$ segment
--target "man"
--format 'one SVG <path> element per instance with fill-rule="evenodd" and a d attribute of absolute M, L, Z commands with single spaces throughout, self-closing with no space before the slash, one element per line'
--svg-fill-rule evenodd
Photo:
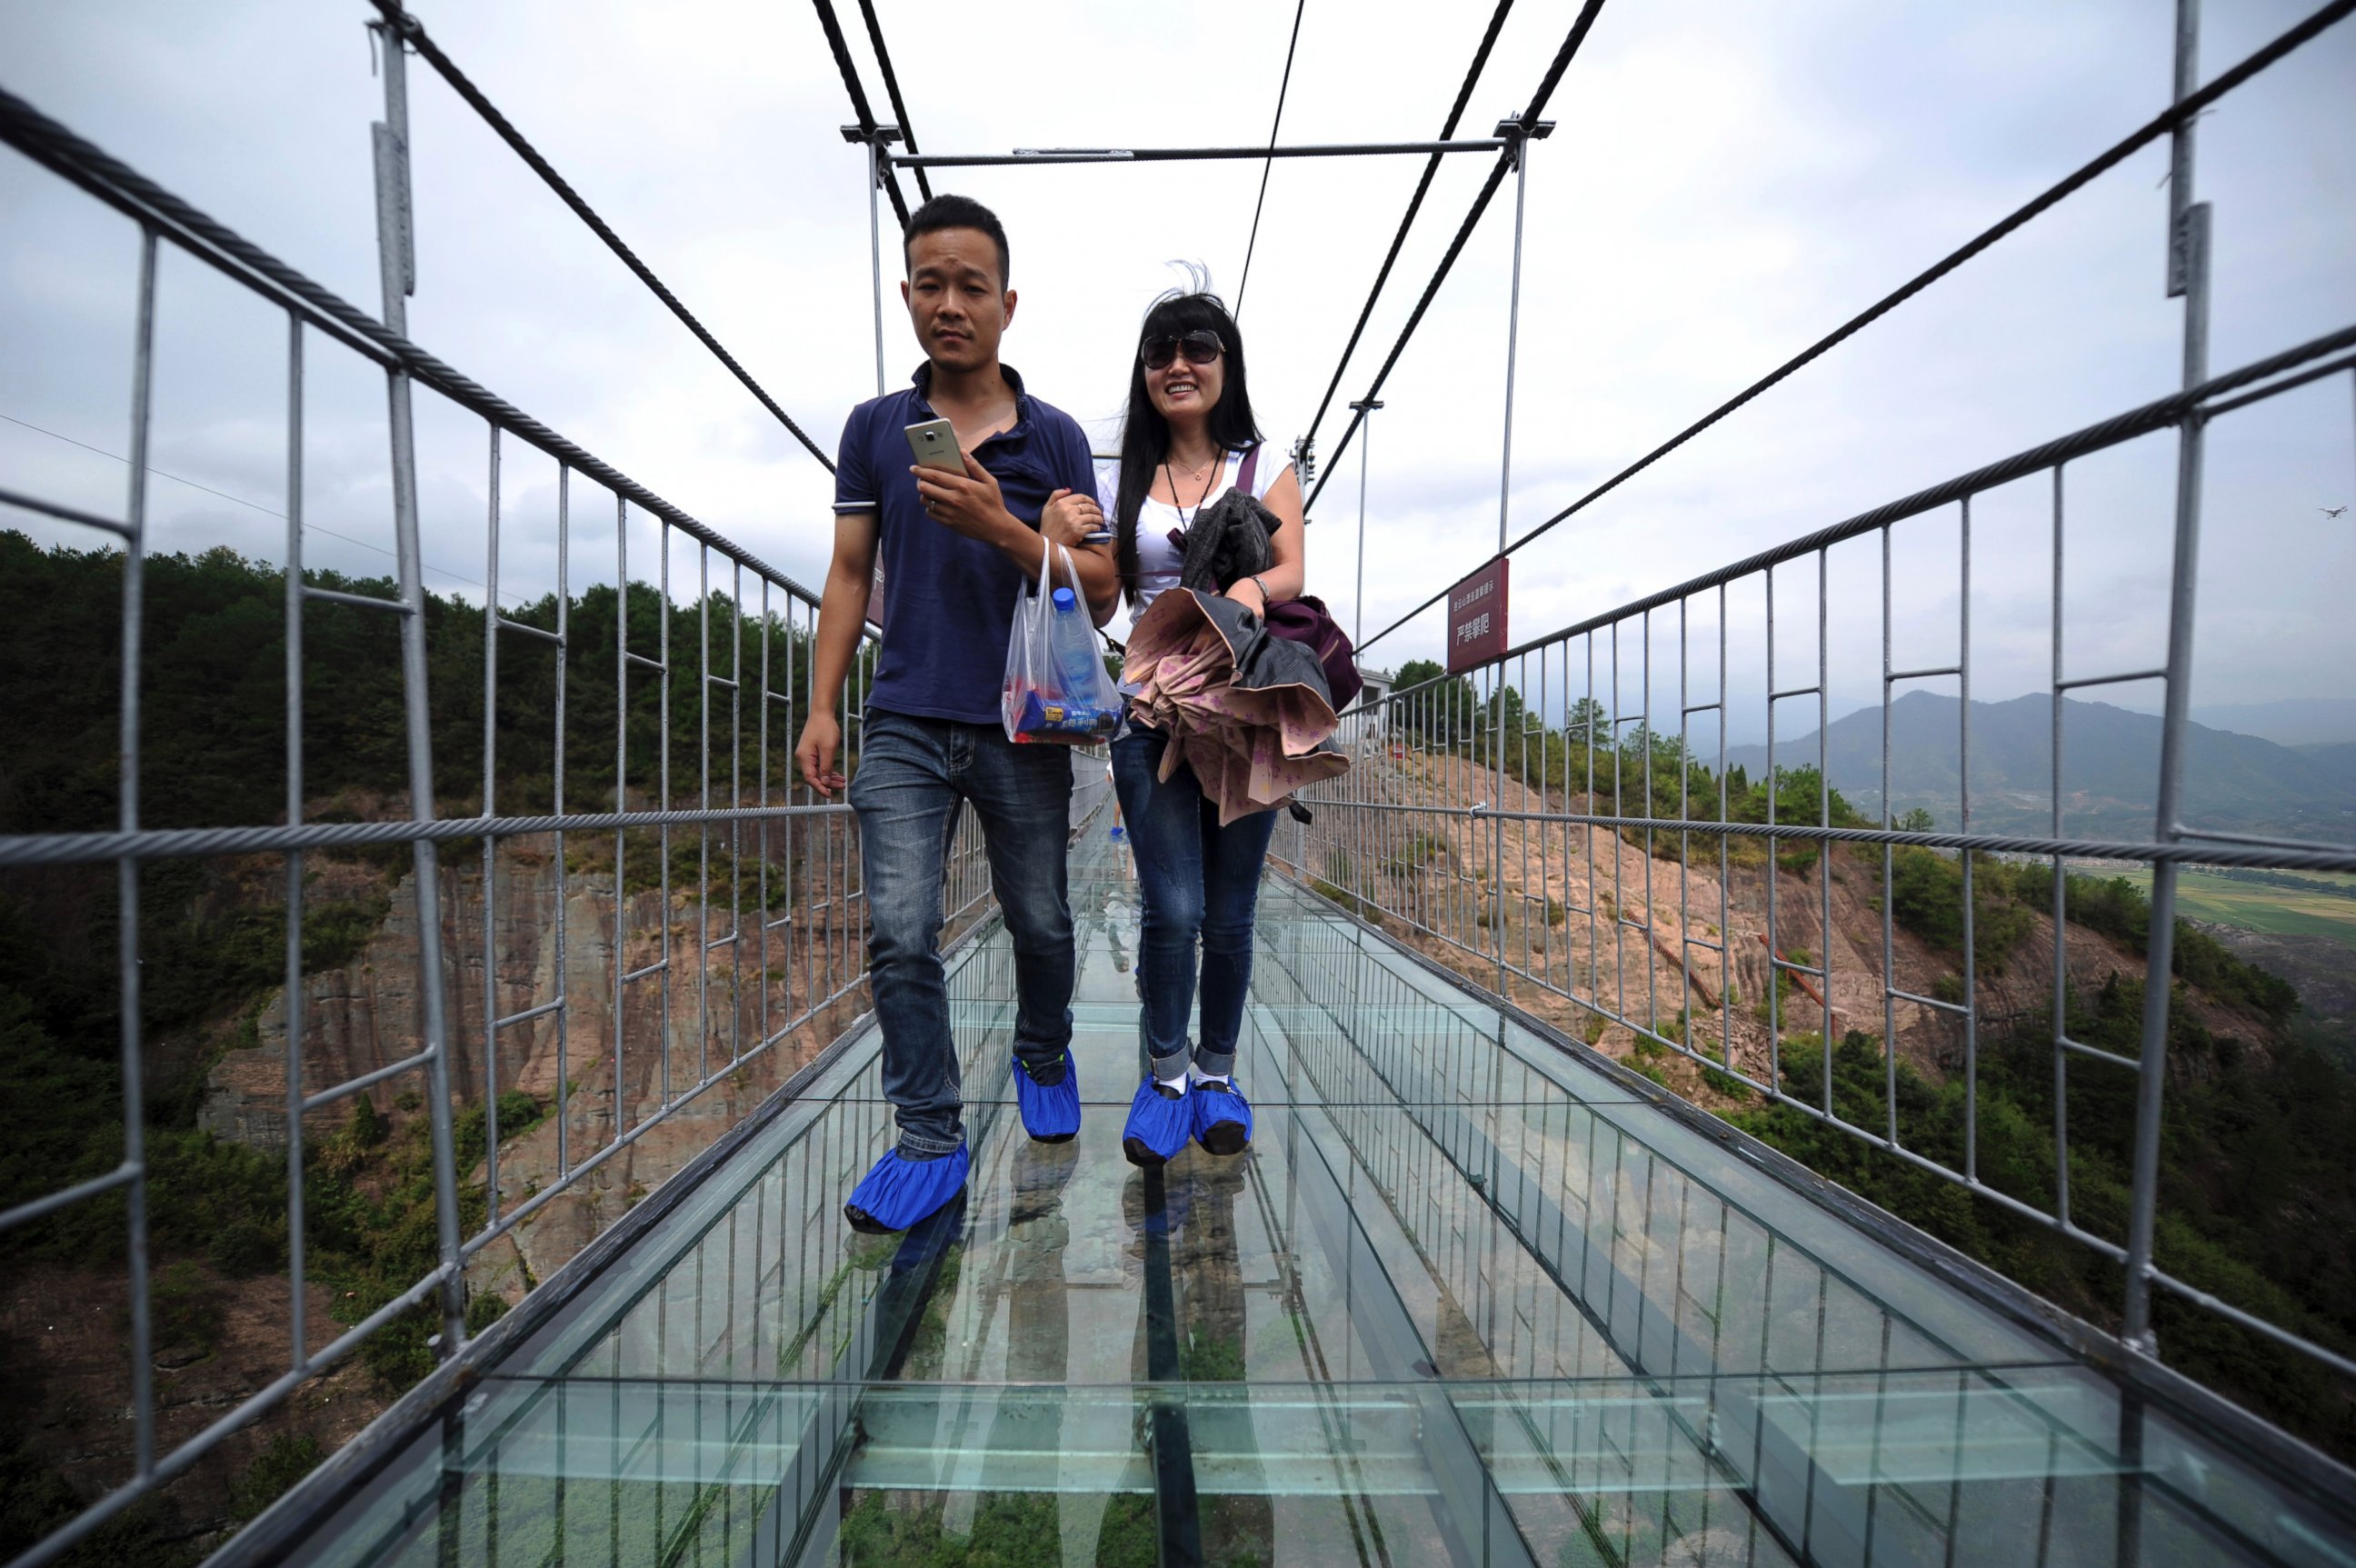
<path fill-rule="evenodd" d="M 796 751 L 801 776 L 824 797 L 843 787 L 835 706 L 857 650 L 879 550 L 884 568 L 883 636 L 850 802 L 859 816 L 870 929 L 871 984 L 883 1042 L 883 1090 L 895 1109 L 898 1140 L 849 1196 L 845 1218 L 859 1230 L 887 1234 L 920 1222 L 958 1195 L 968 1176 L 958 1073 L 939 954 L 945 854 L 961 802 L 970 802 L 982 826 L 996 894 L 1015 953 L 1018 995 L 1013 1069 L 1025 1128 L 1041 1142 L 1067 1141 L 1079 1128 L 1079 1100 L 1069 1047 L 1076 955 L 1065 875 L 1071 754 L 1059 744 L 1011 744 L 999 718 L 1001 684 L 1015 597 L 1041 571 L 1042 533 L 1065 542 L 1097 621 L 1108 618 L 1119 591 L 1109 534 L 1096 504 L 1090 446 L 1073 419 L 1026 393 L 1019 374 L 998 360 L 1000 338 L 1015 313 L 1006 237 L 997 216 L 971 199 L 942 194 L 913 213 L 905 233 L 903 298 L 926 360 L 907 389 L 859 405 L 846 423 L 838 459 L 835 542 L 813 652 L 811 710 Z M 905 427 L 937 417 L 952 423 L 964 475 L 914 465 Z"/>

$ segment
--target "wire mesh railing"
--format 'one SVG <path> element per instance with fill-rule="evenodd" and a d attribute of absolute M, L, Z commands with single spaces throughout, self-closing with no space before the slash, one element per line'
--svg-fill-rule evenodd
<path fill-rule="evenodd" d="M 737 1114 L 748 1069 L 828 1037 L 856 1004 L 863 976 L 862 894 L 848 808 L 801 787 L 788 748 L 810 708 L 815 595 L 412 343 L 404 53 L 386 50 L 387 119 L 375 129 L 382 313 L 371 317 L 4 91 L 0 139 L 134 221 L 139 243 L 128 497 L 120 515 L 5 485 L 0 503 L 102 535 L 121 551 L 119 752 L 112 828 L 0 835 L 0 877 L 47 868 L 112 881 L 123 1146 L 119 1163 L 0 1212 L 0 1233 L 122 1203 L 133 1438 L 126 1478 L 20 1561 L 48 1562 L 359 1347 L 429 1310 L 445 1359 L 468 1338 L 467 1283 L 490 1253 L 685 1112 Z M 2169 292 L 2188 296 L 2183 389 L 2166 398 L 1538 639 L 1480 666 L 1387 694 L 1345 718 L 1354 772 L 1315 792 L 1316 823 L 1278 834 L 1277 858 L 1330 899 L 1392 928 L 1509 1000 L 1706 1069 L 1705 1084 L 1766 1099 L 2121 1266 L 2120 1343 L 2149 1354 L 2154 1290 L 2350 1377 L 2349 1355 L 2187 1279 L 2159 1256 L 2162 1090 L 2169 1080 L 2175 867 L 2187 863 L 2356 872 L 2356 847 L 2201 827 L 2183 803 L 2203 433 L 2213 421 L 2356 368 L 2356 327 L 2214 377 L 2206 369 L 2208 209 L 2191 199 L 2190 135 L 2198 114 L 2356 11 L 2335 0 L 2204 85 L 2192 73 L 2194 0 L 2180 0 L 2176 95 L 2156 119 L 1592 493 L 1499 552 L 1527 542 L 2163 135 L 2173 139 Z M 284 1372 L 195 1432 L 164 1434 L 153 1386 L 152 1166 L 144 1148 L 143 873 L 175 860 L 267 861 L 280 881 L 288 1350 Z M 143 703 L 157 259 L 168 247 L 284 313 L 286 402 L 283 822 L 151 822 L 143 808 L 143 745 L 188 719 Z M 2015 482 L 2045 487 L 2051 582 L 2047 832 L 1990 832 L 1973 821 L 1973 508 Z M 408 1092 L 428 1124 L 433 1262 L 330 1331 L 305 1320 L 306 1176 L 323 1124 Z M 2069 465 L 2143 438 L 2177 443 L 2166 660 L 2148 668 L 2083 670 L 2066 659 L 2063 571 Z M 305 1068 L 321 966 L 306 947 L 305 908 L 320 872 L 369 854 L 395 856 L 416 1026 L 401 1047 L 321 1084 Z M 374 585 L 313 570 L 303 558 L 305 359 L 352 353 L 386 377 L 397 572 Z M 1990 1033 L 1984 957 L 2045 946 L 2052 1122 L 2048 1184 L 2026 1188 L 1985 1164 L 1977 1091 Z M 305 777 L 321 693 L 306 689 L 305 639 L 385 631 L 403 777 L 361 821 L 328 820 Z M 2165 688 L 2153 832 L 2125 837 L 2067 832 L 2068 693 L 2140 682 Z M 419 388 L 479 420 L 484 471 L 482 602 L 439 599 L 424 588 L 412 403 Z M 2083 1038 L 2070 862 L 2085 857 L 2154 868 L 2137 1017 L 2126 1045 Z M 1838 620 L 1879 636 L 1879 784 L 1858 811 L 1833 775 L 1828 632 Z M 1890 770 L 1902 693 L 1952 692 L 1958 831 L 1911 823 L 1894 809 Z M 2072 1073 L 2125 1074 L 2133 1105 L 2126 1212 L 2091 1216 L 2072 1192 Z M 391 0 L 383 15 L 807 447 L 810 440 Z M 501 467 L 523 448 L 554 463 L 553 575 L 535 604 L 501 586 Z M 1952 656 L 1899 658 L 1893 550 L 1952 533 L 1935 576 L 1961 606 Z M 1524 174 L 1524 140 L 1601 10 L 1586 4 L 1526 110 L 1499 127 L 1499 160 L 1351 424 L 1355 432 L 1505 173 Z M 1964 1132 L 1941 1144 L 1913 1122 L 1899 1079 L 1910 1051 L 1962 1084 Z M 987 872 L 970 822 L 949 848 L 952 926 L 983 913 Z M 1758 781 L 1730 759 L 1736 672 L 1752 676 L 1767 743 Z M 1471 149 L 1452 134 L 1506 10 L 1500 5 L 1438 144 L 1265 150 L 1265 156 Z M 1859 552 L 1879 563 L 1878 616 L 1834 607 L 1830 575 Z M 1997 881 L 2045 906 L 2030 936 L 1989 928 L 1983 892 Z M 900 206 L 895 166 L 1056 158 L 894 155 L 870 141 L 876 178 Z M 1814 758 L 1786 768 L 1776 718 L 1798 703 L 1813 722 Z M 865 134 L 880 134 L 832 16 L 819 6 Z M 1860 1101 L 1837 1054 L 1862 1037 L 1880 1089 Z M 1900 920 L 1901 891 L 1952 925 L 1943 948 Z M 854 756 L 866 660 L 836 705 Z M 1108 788 L 1085 765 L 1074 793 L 1076 825 Z M 610 587 L 574 584 L 604 570 L 605 499 L 614 503 Z M 530 898 L 548 912 L 535 936 L 500 912 Z M 453 772 L 449 708 L 477 730 Z M 1162 149 L 1145 157 L 1261 156 L 1256 149 Z"/>
<path fill-rule="evenodd" d="M 2207 369 L 2209 207 L 2190 199 L 2190 139 L 2196 113 L 2346 17 L 2351 6 L 2327 5 L 2203 87 L 2191 70 L 2195 5 L 2179 7 L 2177 101 L 2149 125 L 1637 467 L 1655 458 L 2161 134 L 2175 138 L 2169 291 L 2187 297 L 2182 390 L 1511 650 L 1370 698 L 1343 720 L 1351 772 L 1310 792 L 1315 823 L 1278 833 L 1273 854 L 1323 895 L 1421 947 L 1493 993 L 1558 1020 L 1570 1034 L 1701 1069 L 1697 1093 L 1785 1108 L 2118 1265 L 2117 1340 L 2150 1355 L 2155 1291 L 2344 1378 L 2356 1378 L 2348 1346 L 2271 1316 L 2257 1295 L 2210 1288 L 2159 1256 L 2163 1087 L 2188 1066 L 2171 1056 L 2171 1019 L 2196 1005 L 2180 993 L 2175 884 L 2181 865 L 2356 872 L 2356 848 L 2336 833 L 2258 832 L 2201 819 L 2186 786 L 2205 435 L 2216 422 L 2323 381 L 2356 385 L 2356 325 L 2216 375 Z M 2167 652 L 2148 667 L 2109 666 L 2073 638 L 2066 572 L 2071 465 L 2140 440 L 2174 441 L 2169 594 L 2149 627 Z M 1975 509 L 2000 501 L 2009 521 L 2008 580 L 2043 584 L 2050 650 L 2029 700 L 2042 703 L 2041 822 L 2026 822 L 2016 800 L 1995 825 L 1973 776 Z M 2040 976 L 2050 1129 L 2034 1179 L 1991 1165 L 1980 1098 L 1996 1026 L 1984 995 L 1991 972 L 2011 961 Z M 2147 785 L 2153 826 L 2070 831 L 2084 802 L 2071 765 L 2073 694 L 2160 692 Z M 2072 942 L 2101 886 L 2071 871 L 2084 859 L 2149 866 L 2153 881 L 2125 1016 L 2090 1040 L 2089 995 L 2121 972 Z M 2103 1073 L 2105 1108 L 2126 1101 L 2122 1212 L 2073 1195 L 2072 1080 Z M 1836 755 L 1835 644 L 1868 650 L 1865 757 Z M 1948 776 L 1953 832 L 1895 802 L 1892 772 L 1932 748 Z M 1961 1086 L 1961 1128 L 1934 1133 L 1901 1079 L 1913 1065 Z M 2026 576 L 2016 526 L 2026 506 L 2040 517 L 2043 555 Z M 1368 640 L 1379 641 L 1445 599 L 1440 595 Z"/>
<path fill-rule="evenodd" d="M 660 1155 L 623 1174 L 628 1155 L 686 1113 L 725 1129 L 845 1026 L 863 1004 L 865 901 L 851 808 L 816 796 L 798 779 L 791 747 L 812 706 L 817 596 L 779 571 L 423 351 L 403 335 L 402 301 L 411 288 L 402 50 L 389 49 L 377 170 L 387 319 L 375 320 L 13 96 L 0 92 L 0 140 L 134 220 L 138 254 L 128 498 L 116 515 L 7 486 L 0 503 L 104 537 L 118 553 L 120 630 L 112 828 L 0 834 L 0 876 L 109 880 L 114 900 L 122 1153 L 118 1162 L 0 1212 L 0 1232 L 21 1240 L 78 1208 L 120 1204 L 128 1347 L 128 1462 L 109 1490 L 17 1560 L 49 1562 L 366 1345 L 407 1331 L 444 1360 L 466 1343 L 491 1252 L 565 1201 L 581 1207 L 592 1231 L 663 1173 Z M 205 715 L 147 703 L 155 607 L 144 598 L 155 534 L 146 498 L 161 253 L 167 248 L 211 267 L 281 312 L 284 331 L 283 804 L 277 822 L 153 822 L 143 807 L 159 754 L 201 765 L 213 744 Z M 254 1016 L 283 1060 L 283 1085 L 244 1112 L 257 1142 L 284 1147 L 285 1349 L 276 1374 L 219 1413 L 158 1412 L 153 1228 L 161 1203 L 141 1090 L 155 1067 L 142 1002 L 156 914 L 151 867 L 194 863 L 275 882 L 284 940 L 279 994 Z M 325 1220 L 305 1209 L 325 1149 L 398 1104 L 423 1122 L 432 1262 L 321 1324 L 309 1246 Z M 386 379 L 397 571 L 359 583 L 305 563 L 305 366 L 354 353 Z M 484 466 L 480 605 L 425 588 L 412 403 L 422 388 L 477 419 Z M 357 642 L 398 672 L 384 693 L 401 771 L 358 813 L 317 798 L 320 710 L 352 696 L 306 683 L 309 652 Z M 322 876 L 341 886 L 373 875 L 385 921 L 359 957 L 325 963 L 305 914 Z M 503 573 L 520 531 L 501 480 L 520 450 L 553 460 L 554 527 L 528 540 L 544 564 L 526 597 Z M 987 913 L 988 867 L 970 821 L 949 844 L 946 902 L 953 936 Z M 310 1060 L 364 966 L 384 1026 L 359 1042 L 338 1034 L 327 1082 Z M 873 650 L 872 634 L 834 705 L 853 760 Z M 1082 769 L 1076 810 L 1098 802 L 1097 769 Z"/>
<path fill-rule="evenodd" d="M 1429 941 L 1495 993 L 1558 997 L 1597 1024 L 1616 1025 L 2124 1263 L 2126 1240 L 2088 1230 L 2071 1209 L 2067 1084 L 2072 1061 L 2161 1076 L 2167 1052 L 2121 1054 L 2071 1037 L 2070 863 L 2083 860 L 2356 872 L 2356 846 L 2251 843 L 2181 822 L 2169 834 L 2125 841 L 2066 833 L 2067 693 L 2159 675 L 2153 671 L 2077 671 L 2065 661 L 2063 599 L 2055 593 L 2048 832 L 1990 832 L 1972 828 L 1969 583 L 1973 497 L 2020 478 L 2047 481 L 2054 580 L 2066 545 L 2067 462 L 2169 424 L 2192 425 L 2356 366 L 2353 328 L 2130 414 L 1539 639 L 1485 665 L 1389 694 L 1345 720 L 1352 771 L 1310 793 L 1316 821 L 1276 837 L 1278 858 L 1332 898 Z M 1994 940 L 1973 926 L 1987 899 L 1974 883 L 2028 865 L 2042 872 L 2051 920 L 2055 1187 L 2049 1204 L 2031 1203 L 1982 1178 L 1974 1126 L 1954 1162 L 1912 1148 L 1900 1122 L 1899 1049 L 1879 1048 L 1885 1090 L 1869 1124 L 1835 1103 L 1833 1044 L 1856 1028 L 1890 1041 L 1936 1026 L 1955 1031 L 1954 1066 L 1968 1091 L 1978 1069 L 1982 961 Z M 1890 592 L 1893 541 L 1910 522 L 1952 538 L 1944 582 L 1913 585 L 1962 603 L 1954 657 L 1916 668 L 1886 658 L 1879 673 L 1879 811 L 1859 812 L 1836 787 L 1824 619 L 1837 613 L 1826 576 L 1844 544 L 1872 553 L 1882 589 L 1869 629 L 1888 652 L 1898 613 Z M 1959 831 L 1908 830 L 1888 798 L 1895 705 L 1905 692 L 1954 692 L 1940 714 L 1958 777 Z M 1955 934 L 1951 995 L 1909 989 L 1898 950 L 1921 945 L 1899 922 L 1900 882 L 1933 856 Z M 1764 778 L 1729 759 L 1730 649 L 1749 618 L 1767 660 L 1756 709 L 1768 736 Z M 2349 1375 L 2356 1363 L 2147 1264 L 2144 1279 Z M 1877 900 L 1878 946 L 1835 963 L 1836 898 Z M 2144 976 L 2156 1007 L 2167 1006 L 2169 958 L 2155 908 Z M 1788 1043 L 1807 1034 L 1808 1082 L 1792 1081 Z M 1804 757 L 1777 738 L 1802 705 Z M 1646 694 L 1674 692 L 1675 709 L 1655 711 Z M 2156 1182 L 2135 1189 L 2139 1208 L 2155 1201 Z M 1872 988 L 1865 1004 L 1847 1001 L 1853 983 Z"/>

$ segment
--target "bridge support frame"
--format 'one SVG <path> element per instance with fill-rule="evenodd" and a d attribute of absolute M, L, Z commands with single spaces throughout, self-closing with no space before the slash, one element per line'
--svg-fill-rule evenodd
<path fill-rule="evenodd" d="M 463 1265 L 452 1117 L 438 843 L 422 837 L 412 844 L 420 955 L 419 986 L 440 1273 L 441 1330 L 436 1341 L 437 1354 L 446 1360 L 465 1344 Z M 397 360 L 387 366 L 389 413 L 408 781 L 412 821 L 423 824 L 435 820 L 426 637 L 426 609 L 419 527 L 412 376 Z M 406 337 L 405 302 L 416 285 L 409 167 L 405 40 L 391 24 L 373 24 L 382 41 L 386 118 L 374 126 L 377 223 L 385 326 Z"/>

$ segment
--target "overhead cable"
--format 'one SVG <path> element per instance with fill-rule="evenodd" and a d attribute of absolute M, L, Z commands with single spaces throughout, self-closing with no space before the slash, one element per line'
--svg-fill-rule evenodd
<path fill-rule="evenodd" d="M 1441 155 L 1431 155 L 1375 280 L 1307 432 L 1312 440 L 1336 393 L 1370 317 L 1441 163 Z M 1444 142 L 1453 135 L 1515 0 L 1499 0 L 1438 137 Z"/>
<path fill-rule="evenodd" d="M 372 0 L 390 26 L 423 57 L 510 147 L 814 457 L 832 472 L 834 466 L 829 456 L 613 230 L 431 38 L 421 23 L 395 0 Z"/>
<path fill-rule="evenodd" d="M 852 105 L 861 133 L 870 135 L 879 127 L 849 50 L 848 44 L 830 0 L 814 0 L 816 11 Z M 911 214 L 893 167 L 879 160 L 883 184 L 900 225 L 905 229 Z"/>
<path fill-rule="evenodd" d="M 905 145 L 911 155 L 918 151 L 915 135 L 879 21 L 872 0 L 860 0 L 861 10 Z M 920 194 L 927 201 L 933 196 L 926 171 L 919 166 L 914 172 Z"/>
<path fill-rule="evenodd" d="M 1486 207 L 1512 168 L 1517 151 L 1510 147 L 1502 153 L 1395 343 L 1364 395 L 1365 402 L 1376 399 L 1455 263 Z M 1605 0 L 1587 0 L 1532 98 L 1515 122 L 1524 136 L 1535 129 L 1548 100 L 1599 16 Z M 1337 468 L 1333 466 L 1366 417 L 1364 409 L 1356 410 L 1333 452 L 1325 459 L 1325 476 L 1310 494 L 1308 505 L 1312 505 Z"/>
<path fill-rule="evenodd" d="M 2169 107 L 2109 148 L 1619 472 L 1472 567 L 1473 572 L 1530 542 L 1589 506 L 2127 158 L 2133 154 L 2193 119 L 2218 100 L 2356 11 L 2356 0 L 2334 0 L 2236 65 Z M 1444 587 L 1367 639 L 1365 647 L 1390 634 L 1447 596 Z"/>
<path fill-rule="evenodd" d="M 1270 156 L 1265 161 L 1241 280 L 1238 285 L 1235 305 L 1236 315 L 1239 317 L 1253 256 L 1273 159 L 1273 153 L 1280 130 L 1302 17 L 1305 11 L 1305 0 L 1298 0 L 1269 143 Z"/>

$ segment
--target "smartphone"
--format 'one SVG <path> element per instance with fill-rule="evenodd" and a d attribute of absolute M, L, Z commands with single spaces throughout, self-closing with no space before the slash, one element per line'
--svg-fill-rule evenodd
<path fill-rule="evenodd" d="M 914 459 L 917 465 L 963 476 L 966 470 L 952 423 L 943 417 L 905 426 L 905 431 Z"/>

